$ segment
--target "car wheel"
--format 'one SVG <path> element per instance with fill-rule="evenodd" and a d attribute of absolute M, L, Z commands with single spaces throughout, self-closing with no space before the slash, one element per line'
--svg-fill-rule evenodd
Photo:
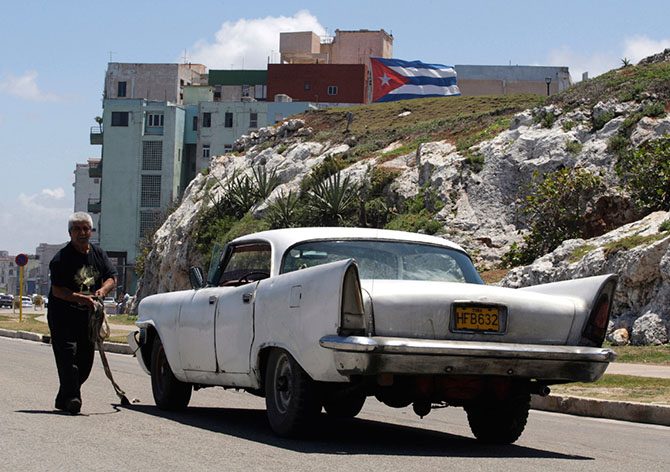
<path fill-rule="evenodd" d="M 519 438 L 525 427 L 530 409 L 530 394 L 526 392 L 513 394 L 508 400 L 498 401 L 493 400 L 485 404 L 479 403 L 470 405 L 465 407 L 470 427 L 473 434 L 480 442 L 499 444 L 511 444 Z"/>
<path fill-rule="evenodd" d="M 155 402 L 158 407 L 165 410 L 180 410 L 186 408 L 190 400 L 192 389 L 191 384 L 182 382 L 175 377 L 169 365 L 162 342 L 157 336 L 152 349 L 151 364 L 151 377 L 152 389 Z"/>
<path fill-rule="evenodd" d="M 350 394 L 341 396 L 335 395 L 323 400 L 323 406 L 328 416 L 340 419 L 348 419 L 353 418 L 359 414 L 365 402 L 366 398 L 363 394 Z"/>
<path fill-rule="evenodd" d="M 293 358 L 290 354 L 282 350 L 274 350 L 270 355 L 265 375 L 265 385 L 267 416 L 272 430 L 280 436 L 295 437 L 305 433 L 320 411 L 320 404 L 317 399 L 315 383 Z"/>

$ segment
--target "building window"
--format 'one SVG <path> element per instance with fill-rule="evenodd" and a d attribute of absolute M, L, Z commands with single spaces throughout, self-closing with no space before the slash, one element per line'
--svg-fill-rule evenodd
<path fill-rule="evenodd" d="M 203 128 L 207 128 L 211 127 L 211 112 L 204 112 L 203 115 L 202 126 Z"/>
<path fill-rule="evenodd" d="M 251 112 L 250 114 L 250 118 L 249 127 L 252 128 L 257 128 L 258 126 L 258 113 L 254 112 Z"/>
<path fill-rule="evenodd" d="M 198 117 L 196 116 L 193 117 L 192 129 L 193 131 L 197 131 L 198 127 Z"/>
<path fill-rule="evenodd" d="M 162 170 L 162 141 L 152 141 L 143 141 L 142 160 L 142 170 L 154 170 L 158 171 Z"/>
<path fill-rule="evenodd" d="M 338 89 L 338 87 L 333 85 L 327 87 L 327 94 L 331 96 L 337 95 Z"/>
<path fill-rule="evenodd" d="M 232 144 L 224 144 L 224 152 L 228 152 L 232 151 Z"/>
<path fill-rule="evenodd" d="M 309 82 L 305 82 L 304 85 L 304 90 L 307 91 L 311 90 L 311 84 Z"/>
<path fill-rule="evenodd" d="M 127 127 L 129 124 L 129 112 L 112 112 L 112 119 L 111 126 L 113 126 L 122 127 L 120 126 Z"/>
<path fill-rule="evenodd" d="M 148 113 L 147 118 L 147 125 L 150 127 L 163 127 L 164 125 L 164 115 L 161 113 Z"/>
<path fill-rule="evenodd" d="M 224 116 L 224 126 L 227 128 L 232 128 L 233 126 L 233 113 L 231 112 L 226 112 Z"/>
<path fill-rule="evenodd" d="M 127 89 L 127 82 L 125 81 L 119 81 L 117 85 L 117 96 L 118 98 L 122 98 L 126 97 Z"/>
<path fill-rule="evenodd" d="M 243 84 L 241 87 L 241 96 L 244 97 L 248 97 L 249 95 L 249 89 L 250 89 L 249 85 Z"/>
<path fill-rule="evenodd" d="M 210 145 L 208 144 L 204 144 L 202 150 L 202 156 L 203 158 L 208 159 L 210 156 Z"/>
<path fill-rule="evenodd" d="M 141 184 L 140 207 L 160 207 L 160 203 L 161 175 L 141 175 Z"/>
<path fill-rule="evenodd" d="M 99 178 L 94 178 L 94 184 L 99 184 L 100 180 Z"/>
<path fill-rule="evenodd" d="M 156 211 L 140 211 L 140 237 L 143 238 L 149 236 L 156 230 L 160 220 L 160 212 Z"/>

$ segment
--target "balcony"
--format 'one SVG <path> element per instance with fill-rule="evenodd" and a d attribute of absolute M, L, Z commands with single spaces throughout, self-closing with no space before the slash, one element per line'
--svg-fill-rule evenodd
<path fill-rule="evenodd" d="M 101 201 L 98 197 L 97 199 L 89 198 L 88 203 L 88 212 L 96 214 L 101 212 Z"/>
<path fill-rule="evenodd" d="M 96 164 L 89 164 L 88 174 L 90 178 L 101 178 L 102 176 L 102 161 L 101 161 Z"/>
<path fill-rule="evenodd" d="M 90 129 L 90 144 L 93 145 L 102 145 L 103 143 L 103 131 L 101 126 L 92 126 Z"/>

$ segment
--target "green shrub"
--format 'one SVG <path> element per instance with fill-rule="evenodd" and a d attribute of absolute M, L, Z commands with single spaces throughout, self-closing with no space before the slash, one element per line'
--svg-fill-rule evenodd
<path fill-rule="evenodd" d="M 659 231 L 663 232 L 667 232 L 670 231 L 670 218 L 661 223 L 659 226 Z"/>
<path fill-rule="evenodd" d="M 562 123 L 562 127 L 563 131 L 568 132 L 573 129 L 576 125 L 576 123 L 572 120 L 566 120 Z"/>
<path fill-rule="evenodd" d="M 644 105 L 642 109 L 642 115 L 650 117 L 657 117 L 664 116 L 666 112 L 665 111 L 665 104 L 661 101 L 655 101 Z"/>
<path fill-rule="evenodd" d="M 573 155 L 577 155 L 578 154 L 582 151 L 583 145 L 582 143 L 576 140 L 568 140 L 565 145 L 566 149 L 567 152 Z"/>
<path fill-rule="evenodd" d="M 609 139 L 607 145 L 607 151 L 618 155 L 626 150 L 629 146 L 630 142 L 628 138 L 621 134 L 616 134 Z"/>
<path fill-rule="evenodd" d="M 638 208 L 648 211 L 667 210 L 670 206 L 670 137 L 664 137 L 644 144 L 637 149 L 621 153 L 615 165 L 615 170 L 632 196 Z"/>
<path fill-rule="evenodd" d="M 612 254 L 622 250 L 629 250 L 644 244 L 650 244 L 663 238 L 666 236 L 660 232 L 656 234 L 644 236 L 640 235 L 631 235 L 618 240 L 607 243 L 603 247 L 605 251 L 605 256 L 608 257 Z"/>
<path fill-rule="evenodd" d="M 482 154 L 478 154 L 467 155 L 464 161 L 467 167 L 469 167 L 472 172 L 476 174 L 482 171 L 485 163 L 485 158 Z"/>
<path fill-rule="evenodd" d="M 593 130 L 596 131 L 601 129 L 610 121 L 615 117 L 615 112 L 609 111 L 602 114 L 596 118 L 594 116 L 593 120 Z"/>
<path fill-rule="evenodd" d="M 529 232 L 525 235 L 521 246 L 514 244 L 503 258 L 503 264 L 510 267 L 531 262 L 538 257 L 552 251 L 565 240 L 584 236 L 587 230 L 583 217 L 589 203 L 598 192 L 602 191 L 602 178 L 584 169 L 571 169 L 565 168 L 548 174 L 540 181 L 536 181 L 531 187 L 521 206 L 521 211 L 527 218 Z"/>
<path fill-rule="evenodd" d="M 435 220 L 433 214 L 424 209 L 417 213 L 406 213 L 395 216 L 384 228 L 388 229 L 412 232 L 419 232 L 432 235 L 437 233 L 442 227 L 442 223 Z"/>

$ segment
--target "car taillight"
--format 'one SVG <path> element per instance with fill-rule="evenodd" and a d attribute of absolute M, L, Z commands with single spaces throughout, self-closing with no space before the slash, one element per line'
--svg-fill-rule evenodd
<path fill-rule="evenodd" d="M 612 300 L 616 283 L 615 279 L 607 282 L 601 290 L 595 303 L 583 332 L 582 337 L 582 344 L 597 347 L 601 346 L 605 338 L 612 306 Z"/>
<path fill-rule="evenodd" d="M 346 336 L 355 335 L 365 335 L 366 331 L 365 312 L 362 297 L 360 282 L 356 265 L 352 264 L 347 270 L 344 277 L 343 284 L 341 310 L 341 316 L 340 335 Z"/>

